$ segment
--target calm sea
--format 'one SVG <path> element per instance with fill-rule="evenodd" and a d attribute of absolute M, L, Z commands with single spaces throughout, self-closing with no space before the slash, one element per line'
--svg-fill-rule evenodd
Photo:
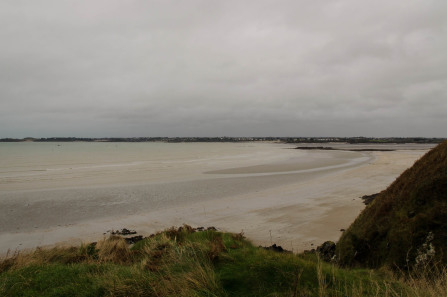
<path fill-rule="evenodd" d="M 56 143 L 23 142 L 19 143 L 0 143 L 0 191 L 32 190 L 71 187 L 84 187 L 114 184 L 135 184 L 158 182 L 167 182 L 207 177 L 202 172 L 238 167 L 286 162 L 292 158 L 297 158 L 306 153 L 295 150 L 287 150 L 292 146 L 278 143 L 159 143 L 155 142 L 137 143 L 83 142 Z"/>

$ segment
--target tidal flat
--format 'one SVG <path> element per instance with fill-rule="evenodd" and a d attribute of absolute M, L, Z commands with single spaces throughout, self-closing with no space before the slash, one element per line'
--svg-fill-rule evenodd
<path fill-rule="evenodd" d="M 278 244 L 297 252 L 312 248 L 326 240 L 337 240 L 341 229 L 348 227 L 364 207 L 360 196 L 381 191 L 429 149 L 431 145 L 386 145 L 393 151 L 348 151 L 296 150 L 292 144 L 268 143 L 75 143 L 0 143 L 0 166 L 0 253 L 55 244 L 78 244 L 99 239 L 108 231 L 131 227 L 143 235 L 186 223 L 193 226 L 215 226 L 225 231 L 242 232 L 256 244 L 263 245 Z M 342 149 L 349 145 L 333 144 Z"/>

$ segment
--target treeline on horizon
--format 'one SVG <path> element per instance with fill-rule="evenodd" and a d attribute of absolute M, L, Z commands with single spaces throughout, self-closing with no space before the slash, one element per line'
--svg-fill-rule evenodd
<path fill-rule="evenodd" d="M 84 142 L 166 142 L 170 143 L 189 142 L 245 142 L 268 141 L 275 141 L 287 143 L 326 143 L 333 142 L 355 144 L 378 144 L 393 143 L 397 144 L 402 143 L 440 143 L 447 139 L 445 138 L 406 137 L 388 137 L 384 138 L 368 137 L 132 137 L 128 138 L 124 137 L 98 138 L 63 137 L 38 138 L 26 137 L 28 138 L 4 138 L 0 139 L 0 142 Z"/>

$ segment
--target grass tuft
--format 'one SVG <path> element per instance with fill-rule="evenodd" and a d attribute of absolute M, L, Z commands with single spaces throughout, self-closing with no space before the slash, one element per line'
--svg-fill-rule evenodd
<path fill-rule="evenodd" d="M 118 264 L 126 264 L 131 262 L 133 255 L 128 245 L 124 239 L 119 236 L 113 235 L 108 238 L 98 242 L 97 247 L 97 251 L 91 252 L 89 254 L 97 255 L 98 260 L 104 262 L 110 262 Z"/>

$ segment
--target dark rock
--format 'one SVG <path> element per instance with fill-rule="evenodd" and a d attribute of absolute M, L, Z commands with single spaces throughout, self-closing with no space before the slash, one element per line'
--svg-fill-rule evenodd
<path fill-rule="evenodd" d="M 126 242 L 126 243 L 131 244 L 135 244 L 135 243 L 140 241 L 143 240 L 143 236 L 139 235 L 135 236 L 126 238 L 124 238 Z"/>
<path fill-rule="evenodd" d="M 365 195 L 361 197 L 364 201 L 362 202 L 366 205 L 368 205 L 380 194 L 378 193 L 370 195 Z"/>
<path fill-rule="evenodd" d="M 342 228 L 343 229 L 340 229 L 341 232 L 345 232 L 346 230 Z"/>
<path fill-rule="evenodd" d="M 336 245 L 334 242 L 330 241 L 326 241 L 320 246 L 318 246 L 316 250 L 319 255 L 323 260 L 327 262 L 331 262 L 335 260 L 335 257 Z"/>
<path fill-rule="evenodd" d="M 218 231 L 216 230 L 218 229 L 213 226 L 209 227 L 205 230 L 210 231 Z"/>
<path fill-rule="evenodd" d="M 197 226 L 196 231 L 203 231 L 206 229 L 203 227 L 198 227 Z"/>
<path fill-rule="evenodd" d="M 282 248 L 282 246 L 278 246 L 275 244 L 271 245 L 273 246 L 263 247 L 261 247 L 267 250 L 271 250 L 275 252 L 282 253 L 291 253 L 291 252 Z"/>
<path fill-rule="evenodd" d="M 112 231 L 111 234 L 114 235 L 130 235 L 137 234 L 137 232 L 133 230 L 130 230 L 126 228 L 124 228 L 120 231 Z"/>
<path fill-rule="evenodd" d="M 316 147 L 296 147 L 296 149 L 303 150 L 336 150 L 332 147 L 328 147 L 318 146 Z"/>

